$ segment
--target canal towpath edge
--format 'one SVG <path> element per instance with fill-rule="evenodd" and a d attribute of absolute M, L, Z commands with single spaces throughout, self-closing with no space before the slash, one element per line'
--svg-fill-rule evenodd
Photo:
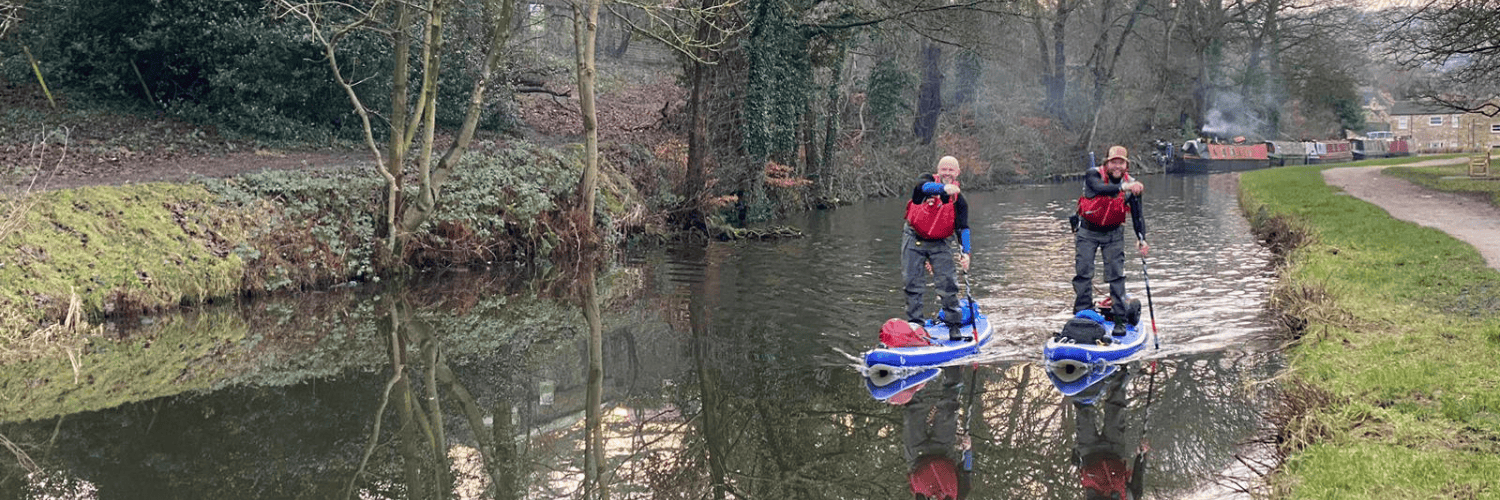
<path fill-rule="evenodd" d="M 1481 254 L 1490 268 L 1500 270 L 1500 208 L 1462 195 L 1429 189 L 1383 173 L 1386 166 L 1330 168 L 1322 171 L 1325 182 L 1344 191 L 1350 195 L 1382 208 L 1394 218 L 1437 229 L 1471 245 Z M 1463 158 L 1408 164 L 1401 167 L 1438 165 L 1464 162 Z"/>

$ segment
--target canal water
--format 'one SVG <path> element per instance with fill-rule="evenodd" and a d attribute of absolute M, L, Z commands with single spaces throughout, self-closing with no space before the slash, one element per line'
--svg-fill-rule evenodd
<path fill-rule="evenodd" d="M 588 329 L 579 308 L 577 276 L 517 282 L 502 271 L 447 273 L 399 285 L 372 285 L 241 303 L 115 325 L 109 335 L 50 358 L 0 368 L 0 432 L 9 442 L 0 464 L 0 498 L 423 498 L 580 498 L 601 485 L 610 498 L 910 498 L 901 409 L 871 399 L 851 358 L 875 344 L 880 323 L 903 312 L 898 246 L 904 200 L 880 200 L 792 217 L 806 238 L 720 243 L 628 253 L 614 269 L 594 275 L 602 308 L 604 365 L 598 472 L 585 474 Z M 1136 472 L 1149 498 L 1234 498 L 1265 464 L 1263 411 L 1281 364 L 1263 308 L 1274 278 L 1267 252 L 1255 243 L 1237 205 L 1234 176 L 1146 176 L 1150 255 L 1144 262 L 1127 252 L 1127 288 L 1141 299 L 1149 271 L 1151 314 L 1162 344 L 1128 369 L 1118 404 L 1083 407 L 1061 397 L 1039 364 L 1041 346 L 1070 316 L 1073 248 L 1064 222 L 1080 190 L 1075 183 L 1011 187 L 968 194 L 975 253 L 966 286 L 997 327 L 995 340 L 963 374 L 961 427 L 970 438 L 969 498 L 1083 498 L 1079 415 L 1105 408 L 1131 450 L 1150 449 Z"/>

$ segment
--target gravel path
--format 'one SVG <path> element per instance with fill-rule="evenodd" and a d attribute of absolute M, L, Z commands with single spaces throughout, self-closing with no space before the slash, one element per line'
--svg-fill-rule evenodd
<path fill-rule="evenodd" d="M 1441 230 L 1476 247 L 1491 268 L 1500 270 L 1500 209 L 1492 205 L 1456 194 L 1427 189 L 1402 179 L 1384 175 L 1381 170 L 1388 167 L 1348 167 L 1323 170 L 1324 182 L 1342 189 L 1351 195 L 1380 207 L 1396 218 Z M 1463 163 L 1465 158 L 1447 160 L 1435 160 L 1407 165 L 1412 166 L 1424 166 Z"/>

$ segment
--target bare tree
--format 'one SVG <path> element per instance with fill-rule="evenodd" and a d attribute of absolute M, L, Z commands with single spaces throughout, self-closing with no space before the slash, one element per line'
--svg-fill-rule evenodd
<path fill-rule="evenodd" d="M 24 8 L 25 0 L 0 0 L 0 39 L 4 39 L 11 29 L 20 23 L 21 13 Z"/>
<path fill-rule="evenodd" d="M 1049 11 L 1044 3 L 1039 0 L 1028 4 L 1026 15 L 1030 18 L 1037 39 L 1041 83 L 1045 91 L 1043 106 L 1044 111 L 1055 119 L 1066 129 L 1072 129 L 1066 108 L 1067 76 L 1067 61 L 1066 38 L 1068 19 L 1073 12 L 1082 4 L 1082 0 L 1058 0 Z"/>
<path fill-rule="evenodd" d="M 1082 133 L 1077 145 L 1080 150 L 1089 150 L 1094 140 L 1100 115 L 1104 108 L 1106 94 L 1113 84 L 1116 66 L 1119 61 L 1126 42 L 1130 38 L 1140 16 L 1150 0 L 1136 0 L 1117 36 L 1112 34 L 1115 30 L 1118 20 L 1114 16 L 1112 10 L 1113 3 L 1107 1 L 1101 10 L 1101 26 L 1087 64 L 1090 68 L 1093 77 L 1092 86 L 1091 115 L 1088 129 Z M 1107 52 L 1107 47 L 1113 39 L 1113 52 Z"/>
<path fill-rule="evenodd" d="M 474 135 L 486 93 L 511 31 L 516 4 L 508 0 L 483 0 L 483 17 L 489 33 L 482 47 L 483 61 L 469 95 L 465 118 L 457 135 L 435 164 L 437 88 L 444 48 L 443 29 L 445 18 L 462 0 L 427 0 L 419 4 L 396 0 L 378 0 L 365 4 L 277 0 L 283 15 L 294 15 L 306 21 L 314 40 L 319 43 L 337 84 L 343 88 L 361 121 L 365 142 L 387 184 L 387 209 L 384 221 L 387 229 L 386 262 L 391 262 L 401 245 L 434 211 L 444 183 L 468 147 Z M 383 114 L 369 108 L 356 90 L 356 83 L 342 73 L 338 58 L 338 44 L 358 30 L 369 30 L 388 36 L 392 44 L 392 107 Z M 408 63 L 412 42 L 408 33 L 420 18 L 422 37 L 419 57 L 421 86 L 415 105 L 408 104 Z M 404 206 L 402 196 L 403 170 L 413 143 L 419 136 L 420 140 L 415 158 L 418 180 L 418 195 L 411 206 Z M 377 144 L 376 124 L 372 124 L 372 115 L 388 117 L 389 144 L 383 149 Z"/>
<path fill-rule="evenodd" d="M 1382 38 L 1390 42 L 1384 52 L 1404 68 L 1430 70 L 1434 76 L 1414 91 L 1416 97 L 1460 111 L 1482 113 L 1488 116 L 1500 115 L 1500 108 L 1489 100 L 1500 92 L 1500 85 L 1495 82 L 1493 76 L 1500 68 L 1500 0 L 1433 0 L 1414 10 L 1397 12 Z"/>

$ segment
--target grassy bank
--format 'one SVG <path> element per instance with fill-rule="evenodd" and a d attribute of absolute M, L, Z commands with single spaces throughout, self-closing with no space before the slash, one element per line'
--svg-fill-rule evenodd
<path fill-rule="evenodd" d="M 1495 175 L 1488 179 L 1469 179 L 1467 164 L 1426 167 L 1395 168 L 1385 171 L 1389 175 L 1399 177 L 1428 188 L 1443 191 L 1459 193 L 1485 199 L 1493 205 L 1500 206 L 1500 175 Z M 1500 167 L 1500 162 L 1492 162 L 1491 172 Z"/>
<path fill-rule="evenodd" d="M 196 182 L 87 187 L 35 193 L 0 193 L 0 304 L 0 365 L 46 355 L 88 333 L 88 323 L 107 317 L 148 313 L 245 294 L 320 289 L 345 282 L 375 280 L 401 267 L 374 262 L 384 241 L 378 229 L 384 185 L 371 171 L 358 169 L 312 169 L 305 171 L 273 171 Z M 511 262 L 543 265 L 576 260 L 577 227 L 567 215 L 581 164 L 574 149 L 516 143 L 467 156 L 445 186 L 439 211 L 414 234 L 399 260 L 412 268 L 485 267 Z M 601 182 L 597 217 L 609 245 L 621 245 L 623 236 L 653 229 L 640 194 L 619 171 L 606 167 Z M 77 327 L 56 328 L 71 315 Z"/>
<path fill-rule="evenodd" d="M 1327 165 L 1270 169 L 1241 174 L 1241 200 L 1259 234 L 1286 252 L 1281 278 L 1271 302 L 1288 331 L 1290 370 L 1285 410 L 1278 418 L 1286 463 L 1274 485 L 1290 498 L 1500 498 L 1500 374 L 1493 363 L 1500 358 L 1500 298 L 1500 273 L 1486 267 L 1477 251 L 1439 231 L 1392 219 L 1381 209 L 1326 185 L 1320 173 Z"/>

